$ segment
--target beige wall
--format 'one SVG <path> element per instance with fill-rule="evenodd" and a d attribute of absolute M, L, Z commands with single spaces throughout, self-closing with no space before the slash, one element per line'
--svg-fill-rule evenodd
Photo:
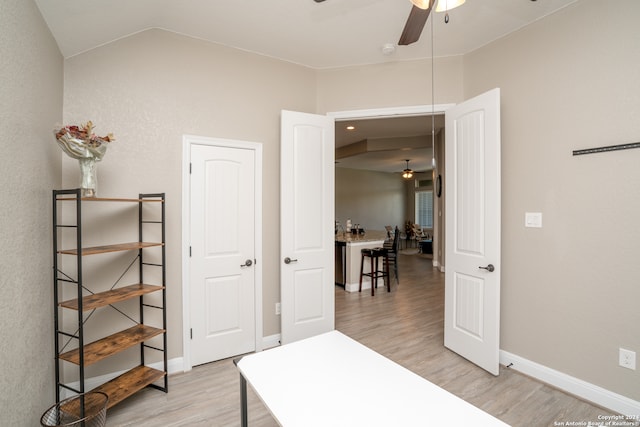
<path fill-rule="evenodd" d="M 416 60 L 359 67 L 351 67 L 318 71 L 318 85 L 317 112 L 322 113 L 363 109 L 426 105 L 432 104 L 431 91 L 431 60 Z M 458 57 L 438 58 L 434 61 L 434 74 L 437 84 L 434 91 L 435 104 L 459 103 L 463 98 L 462 90 L 463 64 L 462 57 Z"/>
<path fill-rule="evenodd" d="M 265 336 L 279 333 L 279 316 L 275 316 L 273 307 L 279 299 L 279 126 L 281 109 L 314 112 L 316 95 L 314 71 L 306 68 L 159 30 L 149 30 L 66 60 L 65 65 L 64 119 L 67 124 L 92 120 L 98 127 L 97 132 L 114 132 L 117 138 L 98 167 L 98 193 L 103 196 L 137 196 L 137 192 L 167 192 L 168 322 L 169 358 L 182 356 L 181 197 L 182 163 L 182 135 L 189 134 L 258 142 L 264 145 L 263 190 L 263 215 L 264 225 L 263 248 L 263 299 Z M 78 173 L 76 163 L 65 159 L 63 186 L 77 186 Z"/>
<path fill-rule="evenodd" d="M 618 366 L 618 347 L 624 347 L 640 354 L 640 228 L 637 223 L 640 216 L 640 149 L 573 157 L 571 150 L 640 141 L 640 32 L 638 28 L 640 1 L 625 0 L 603 3 L 596 0 L 581 0 L 562 11 L 464 57 L 464 94 L 466 99 L 494 87 L 500 87 L 502 99 L 502 319 L 501 348 L 507 351 L 634 399 L 640 401 L 640 370 L 632 371 Z M 524 228 L 524 212 L 543 212 L 543 229 Z"/>
<path fill-rule="evenodd" d="M 384 230 L 386 225 L 397 226 L 402 229 L 406 217 L 405 208 L 406 203 L 404 188 L 404 182 L 399 174 L 342 168 L 336 167 L 335 172 L 335 193 L 336 219 L 344 227 L 349 217 L 354 225 L 358 223 L 366 230 Z"/>
<path fill-rule="evenodd" d="M 0 176 L 0 234 L 2 242 L 0 246 L 0 340 L 0 426 L 39 426 L 39 417 L 55 401 L 53 359 L 53 318 L 51 272 L 51 190 L 60 185 L 60 152 L 55 143 L 52 133 L 54 124 L 62 119 L 62 85 L 63 59 L 33 1 L 9 0 L 0 2 L 0 113 Z"/>

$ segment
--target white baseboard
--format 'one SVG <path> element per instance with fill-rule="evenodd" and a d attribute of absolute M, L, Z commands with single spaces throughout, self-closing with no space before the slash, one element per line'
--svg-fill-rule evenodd
<path fill-rule="evenodd" d="M 433 267 L 437 269 L 442 273 L 446 272 L 445 271 L 445 266 L 441 264 L 440 263 L 439 261 L 435 260 L 433 262 Z"/>
<path fill-rule="evenodd" d="M 279 334 L 274 334 L 274 335 L 263 337 L 263 350 L 264 350 L 282 345 L 281 344 L 281 335 Z"/>
<path fill-rule="evenodd" d="M 345 291 L 348 292 L 358 292 L 359 287 L 359 283 L 345 283 Z M 370 283 L 367 288 L 367 289 L 370 288 Z"/>
<path fill-rule="evenodd" d="M 503 350 L 500 350 L 500 363 L 513 369 L 566 392 L 618 413 L 628 416 L 638 416 L 640 413 L 640 402 L 631 399 L 574 377 L 539 364 Z"/>
<path fill-rule="evenodd" d="M 172 359 L 168 360 L 168 365 L 167 369 L 169 375 L 177 373 L 181 373 L 185 371 L 183 371 L 183 366 L 184 362 L 182 357 Z M 162 369 L 162 365 L 163 364 L 160 363 L 151 365 L 150 366 L 154 367 L 157 369 Z"/>

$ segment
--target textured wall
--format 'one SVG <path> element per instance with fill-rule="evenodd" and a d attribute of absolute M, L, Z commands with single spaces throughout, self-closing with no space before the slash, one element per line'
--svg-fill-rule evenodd
<path fill-rule="evenodd" d="M 596 0 L 583 0 L 512 35 L 465 56 L 465 99 L 494 87 L 500 87 L 502 98 L 502 220 L 502 349 L 634 399 L 640 401 L 640 370 L 632 371 L 618 366 L 618 348 L 623 347 L 640 354 L 640 262 L 640 228 L 637 221 L 640 216 L 640 153 L 638 149 L 573 157 L 571 150 L 639 141 L 640 135 L 640 32 L 637 25 L 640 14 L 640 1 L 621 0 L 604 4 Z M 524 228 L 524 212 L 543 212 L 543 229 Z"/>
<path fill-rule="evenodd" d="M 52 130 L 62 117 L 63 61 L 58 49 L 32 0 L 3 0 L 0 4 L 0 70 L 0 173 L 1 178 L 0 193 L 0 354 L 0 426 L 39 426 L 39 416 L 56 401 L 54 392 L 51 263 L 51 189 L 60 185 L 60 152 L 53 139 Z"/>
<path fill-rule="evenodd" d="M 280 333 L 280 318 L 274 314 L 273 306 L 279 299 L 279 135 L 281 109 L 313 112 L 315 107 L 315 73 L 306 68 L 160 30 L 149 30 L 65 60 L 64 118 L 66 122 L 81 122 L 91 119 L 98 127 L 97 132 L 113 132 L 118 140 L 111 144 L 104 159 L 98 166 L 98 191 L 100 196 L 125 197 L 137 196 L 138 192 L 167 192 L 167 257 L 169 358 L 182 357 L 182 274 L 181 270 L 182 194 L 182 135 L 190 134 L 263 143 L 263 217 L 264 225 L 263 248 L 263 299 L 265 336 Z M 78 170 L 76 162 L 64 158 L 63 186 L 77 186 Z M 108 221 L 105 217 L 104 233 L 114 233 Z"/>

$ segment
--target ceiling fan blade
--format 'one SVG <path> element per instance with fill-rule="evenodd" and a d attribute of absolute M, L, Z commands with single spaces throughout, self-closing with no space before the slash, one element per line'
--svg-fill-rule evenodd
<path fill-rule="evenodd" d="M 408 45 L 415 42 L 419 39 L 433 6 L 433 1 L 428 9 L 421 9 L 414 5 L 412 8 L 398 43 L 398 45 Z"/>

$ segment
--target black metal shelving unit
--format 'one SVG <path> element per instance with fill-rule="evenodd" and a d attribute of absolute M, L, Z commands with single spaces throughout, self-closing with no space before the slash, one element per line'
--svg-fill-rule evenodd
<path fill-rule="evenodd" d="M 126 349 L 139 345 L 139 359 L 133 367 L 123 374 L 93 389 L 109 395 L 109 408 L 145 387 L 152 387 L 168 393 L 167 355 L 165 209 L 165 193 L 139 194 L 137 199 L 103 198 L 81 198 L 81 189 L 53 190 L 53 266 L 56 402 L 60 402 L 63 390 L 76 395 L 86 393 L 86 366 L 99 362 Z M 83 225 L 87 220 L 83 215 L 83 206 L 88 203 L 127 204 L 138 204 L 138 241 L 90 247 L 83 247 Z M 95 293 L 83 272 L 83 258 L 112 252 L 130 252 L 134 254 L 133 260 L 109 290 Z M 110 308 L 129 319 L 133 326 L 92 342 L 86 342 L 84 329 L 91 327 L 90 319 L 95 310 Z M 119 281 L 133 266 L 137 266 L 139 283 L 122 286 Z M 62 364 L 69 364 L 78 368 L 77 380 L 69 382 L 62 378 Z M 129 315 L 118 307 L 119 303 L 138 298 L 138 313 Z M 60 233 L 75 234 L 73 248 L 61 248 Z M 62 268 L 62 257 L 69 257 L 75 260 L 75 273 L 66 274 Z M 146 363 L 149 351 L 162 353 L 162 361 L 150 366 Z M 156 205 L 160 212 L 155 212 L 155 219 L 147 219 L 144 205 Z M 146 227 L 157 227 L 153 234 L 161 237 L 152 242 L 145 241 Z M 151 250 L 161 250 L 158 262 L 148 261 L 147 253 Z M 75 204 L 75 214 L 62 214 L 62 204 Z M 146 284 L 145 276 L 160 277 L 161 284 Z M 145 319 L 151 317 L 155 326 L 147 325 Z M 66 288 L 66 296 L 72 293 L 74 298 L 63 301 Z M 161 269 L 153 273 L 145 274 L 146 269 Z M 156 312 L 154 316 L 145 316 L 150 310 Z M 162 298 L 151 297 L 160 293 Z M 64 316 L 73 316 L 73 321 Z"/>

